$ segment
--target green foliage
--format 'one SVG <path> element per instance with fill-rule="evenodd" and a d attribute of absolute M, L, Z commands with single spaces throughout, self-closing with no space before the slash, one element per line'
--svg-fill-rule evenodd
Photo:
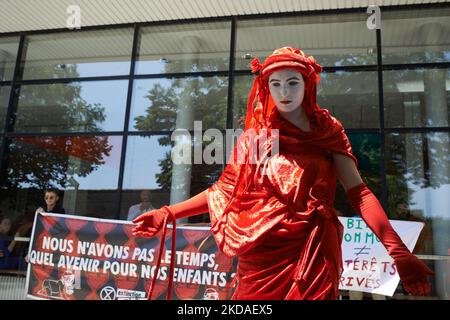
<path fill-rule="evenodd" d="M 109 156 L 112 148 L 106 136 L 81 136 L 73 137 L 51 136 L 26 136 L 11 139 L 7 161 L 6 179 L 3 179 L 3 187 L 8 188 L 40 188 L 55 187 L 64 188 L 71 184 L 68 178 L 76 174 L 83 177 L 88 175 L 105 162 L 104 158 Z M 105 108 L 99 104 L 89 104 L 81 96 L 81 84 L 76 82 L 65 84 L 37 85 L 24 85 L 21 89 L 19 101 L 20 111 L 17 115 L 15 128 L 20 128 L 20 132 L 33 131 L 47 132 L 66 131 L 102 132 L 98 125 L 105 120 Z M 76 65 L 69 65 L 64 68 L 63 74 L 58 66 L 48 67 L 33 67 L 33 72 L 37 72 L 43 78 L 52 77 L 56 74 L 66 77 L 77 77 Z M 52 118 L 49 123 L 48 118 Z"/>

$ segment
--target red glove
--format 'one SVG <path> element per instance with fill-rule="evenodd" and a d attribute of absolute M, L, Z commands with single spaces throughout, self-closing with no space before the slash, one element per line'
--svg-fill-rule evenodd
<path fill-rule="evenodd" d="M 401 280 L 406 291 L 414 295 L 429 295 L 431 290 L 428 280 L 428 276 L 435 274 L 425 264 L 411 253 L 397 234 L 392 227 L 381 205 L 377 199 L 364 183 L 361 184 L 348 190 L 347 192 L 350 203 L 356 212 L 360 213 L 362 218 L 380 240 L 390 255 L 394 260 Z"/>
<path fill-rule="evenodd" d="M 177 204 L 169 206 L 164 206 L 161 208 L 144 213 L 133 220 L 133 223 L 138 225 L 132 229 L 134 236 L 153 237 L 159 232 L 164 225 L 164 221 L 170 222 L 172 218 L 177 219 L 188 217 L 207 212 L 209 211 L 207 200 L 207 190 L 206 190 L 187 200 Z"/>

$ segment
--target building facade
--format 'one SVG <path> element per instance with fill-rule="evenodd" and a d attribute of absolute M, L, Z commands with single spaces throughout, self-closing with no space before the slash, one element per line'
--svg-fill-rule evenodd
<path fill-rule="evenodd" d="M 9 237 L 33 219 L 36 208 L 44 206 L 44 189 L 55 188 L 60 191 L 60 204 L 68 214 L 127 220 L 131 207 L 146 209 L 149 202 L 154 208 L 184 200 L 204 190 L 216 181 L 224 167 L 224 163 L 172 164 L 171 151 L 178 143 L 172 134 L 178 129 L 194 130 L 194 121 L 201 121 L 202 132 L 211 129 L 225 130 L 241 128 L 249 91 L 254 80 L 248 64 L 255 56 L 262 60 L 278 47 L 294 46 L 313 56 L 324 68 L 318 90 L 318 103 L 343 123 L 359 162 L 362 178 L 380 200 L 390 219 L 422 221 L 425 225 L 415 251 L 436 273 L 431 299 L 449 299 L 450 289 L 450 96 L 450 6 L 442 4 L 381 7 L 381 28 L 371 25 L 367 7 L 203 18 L 175 21 L 143 22 L 84 27 L 76 30 L 35 30 L 0 33 L 0 215 L 12 221 Z M 354 216 L 343 188 L 338 184 L 335 205 L 343 216 Z M 189 223 L 209 223 L 209 216 L 205 215 L 191 219 Z M 14 252 L 21 258 L 26 247 L 24 242 L 18 244 Z M 192 133 L 192 147 L 205 144 Z M 24 270 L 25 264 L 18 260 L 12 269 Z M 405 299 L 400 287 L 394 298 Z M 30 236 L 23 227 L 21 236 Z"/>

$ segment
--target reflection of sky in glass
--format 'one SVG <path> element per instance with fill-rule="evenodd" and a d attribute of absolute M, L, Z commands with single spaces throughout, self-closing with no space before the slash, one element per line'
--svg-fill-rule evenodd
<path fill-rule="evenodd" d="M 445 61 L 450 61 L 450 51 L 445 51 L 443 52 L 444 58 Z"/>
<path fill-rule="evenodd" d="M 73 131 L 85 131 L 84 127 L 78 127 L 79 123 L 61 123 L 61 111 L 67 112 L 67 105 L 76 106 L 68 98 L 72 96 L 64 97 L 65 93 L 69 94 L 72 93 L 73 87 L 81 89 L 78 97 L 85 101 L 86 104 L 94 108 L 98 105 L 103 109 L 104 121 L 98 120 L 92 123 L 99 128 L 99 131 L 123 131 L 127 96 L 128 80 L 113 80 L 115 81 L 76 82 L 65 84 L 39 85 L 27 85 L 22 87 L 21 96 L 26 97 L 38 96 L 42 98 L 38 100 L 20 100 L 18 106 L 18 113 L 19 115 L 32 109 L 36 112 L 43 110 L 48 113 L 48 121 L 42 127 L 32 119 L 27 119 L 23 121 L 16 121 L 15 131 L 36 131 L 36 129 L 47 132 L 56 130 Z M 76 118 L 76 114 L 71 114 L 71 118 Z M 85 119 L 89 122 L 95 119 Z M 58 95 L 59 90 L 63 96 Z"/>
<path fill-rule="evenodd" d="M 23 79 L 39 79 L 56 78 L 79 77 L 91 77 L 112 76 L 129 75 L 131 62 L 129 57 L 124 57 L 124 61 L 114 61 L 110 62 L 102 61 L 73 63 L 67 62 L 67 63 L 63 60 L 57 61 L 35 62 L 36 61 L 25 62 L 25 65 Z M 72 68 L 75 67 L 76 72 L 72 73 L 67 72 L 66 69 Z M 40 72 L 41 70 L 46 70 L 42 75 Z"/>
<path fill-rule="evenodd" d="M 124 123 L 128 85 L 128 80 L 116 80 L 114 81 L 88 82 L 79 82 L 81 85 L 81 90 L 80 95 L 86 100 L 88 104 L 99 104 L 103 107 L 105 107 L 105 114 L 106 118 L 105 122 L 96 124 L 104 131 L 122 131 L 124 128 Z"/>
<path fill-rule="evenodd" d="M 112 146 L 112 148 L 109 157 L 103 157 L 104 164 L 99 166 L 96 170 L 92 171 L 88 176 L 84 177 L 80 177 L 76 174 L 73 178 L 80 184 L 79 189 L 89 190 L 98 189 L 96 190 L 107 189 L 117 189 L 118 185 L 118 181 L 120 164 L 122 137 L 118 136 L 108 136 L 108 144 Z"/>
<path fill-rule="evenodd" d="M 158 60 L 148 60 L 136 61 L 135 70 L 135 74 L 158 74 L 163 73 L 165 72 L 166 62 L 162 59 Z"/>
<path fill-rule="evenodd" d="M 82 63 L 77 63 L 77 70 L 80 77 L 104 76 L 127 75 L 129 74 L 130 70 L 131 61 L 116 61 L 112 62 L 104 62 Z"/>
<path fill-rule="evenodd" d="M 131 131 L 136 130 L 135 126 L 135 118 L 138 116 L 144 116 L 147 114 L 146 109 L 151 106 L 152 106 L 152 102 L 147 96 L 152 88 L 158 83 L 162 88 L 167 89 L 172 85 L 173 80 L 169 79 L 150 79 L 148 80 L 136 80 L 134 83 L 132 103 L 130 114 L 129 128 Z"/>
<path fill-rule="evenodd" d="M 118 185 L 122 140 L 122 136 L 108 136 L 108 145 L 112 146 L 109 156 L 103 158 L 102 161 L 105 163 L 100 165 L 93 171 L 85 177 L 81 177 L 77 175 L 72 176 L 78 184 L 79 183 L 78 189 L 83 190 L 101 190 L 107 189 L 111 190 L 117 189 Z M 20 182 L 19 187 L 24 189 L 34 187 L 30 184 L 25 182 Z M 68 186 L 66 190 L 73 190 L 74 186 Z M 77 162 L 78 158 L 73 158 L 75 165 Z M 42 149 L 42 152 L 53 152 L 43 149 Z M 69 175 L 66 179 L 70 179 Z"/>
<path fill-rule="evenodd" d="M 423 217 L 430 217 L 434 218 L 439 217 L 443 218 L 450 219 L 450 184 L 444 184 L 439 187 L 435 189 L 431 188 L 421 188 L 411 183 L 408 183 L 408 188 L 413 191 L 411 205 L 411 210 L 417 210 L 423 213 Z"/>
<path fill-rule="evenodd" d="M 161 146 L 158 141 L 161 136 L 144 137 L 128 136 L 126 158 L 123 185 L 123 189 L 150 189 L 159 188 L 159 185 L 157 184 L 155 174 L 160 173 L 161 169 L 159 165 L 158 160 L 164 159 L 165 152 L 170 152 L 171 148 L 170 146 Z"/>

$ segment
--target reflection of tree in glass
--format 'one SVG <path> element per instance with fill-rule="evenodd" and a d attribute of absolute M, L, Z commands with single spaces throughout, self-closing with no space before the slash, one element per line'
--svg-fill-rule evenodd
<path fill-rule="evenodd" d="M 149 101 L 149 105 L 145 111 L 147 114 L 135 117 L 135 121 L 134 128 L 140 131 L 170 131 L 175 130 L 177 111 L 182 108 L 192 108 L 193 116 L 193 120 L 202 121 L 202 126 L 204 130 L 208 128 L 225 128 L 226 114 L 226 102 L 228 83 L 225 79 L 218 77 L 195 77 L 197 78 L 176 79 L 172 80 L 171 86 L 166 88 L 157 83 L 151 88 L 150 88 L 146 97 Z M 192 127 L 187 129 L 193 129 L 193 122 L 191 122 Z"/>
<path fill-rule="evenodd" d="M 24 67 L 24 79 L 44 79 L 67 78 L 78 78 L 80 75 L 77 69 L 78 64 L 65 63 L 60 61 L 54 60 L 42 60 L 30 61 L 28 55 Z"/>
<path fill-rule="evenodd" d="M 182 112 L 193 112 L 193 119 L 197 121 L 202 121 L 202 129 L 205 130 L 209 128 L 225 128 L 226 116 L 226 100 L 228 87 L 228 83 L 225 79 L 218 77 L 197 77 L 195 78 L 173 79 L 170 87 L 165 88 L 160 84 L 155 84 L 148 92 L 146 97 L 149 101 L 149 105 L 146 109 L 146 114 L 135 118 L 134 128 L 140 131 L 172 131 L 176 129 L 177 112 L 182 108 Z M 221 166 L 202 165 L 198 164 L 192 166 L 191 194 L 193 195 L 202 191 L 208 186 L 216 181 L 220 172 Z M 163 159 L 158 162 L 161 168 L 161 173 L 156 174 L 157 181 L 163 190 L 170 190 L 172 173 L 172 162 L 170 153 L 166 153 Z M 165 136 L 158 139 L 158 142 L 163 146 L 174 145 L 169 136 Z M 193 121 L 190 127 L 185 129 L 193 130 Z M 211 142 L 203 142 L 203 148 Z"/>
<path fill-rule="evenodd" d="M 5 181 L 5 186 L 10 188 L 25 187 L 36 187 L 42 189 L 50 187 L 65 188 L 70 185 L 68 178 L 74 175 L 85 177 L 100 166 L 105 163 L 104 158 L 110 155 L 112 147 L 108 142 L 108 136 L 77 136 L 73 137 L 49 136 L 43 137 L 19 137 L 13 140 L 9 146 L 10 151 L 8 161 L 7 179 Z M 76 162 L 71 162 L 71 160 L 76 160 Z"/>
<path fill-rule="evenodd" d="M 423 127 L 442 126 L 446 127 L 450 121 L 450 109 L 448 105 L 440 99 L 433 96 L 437 91 L 442 90 L 443 96 L 447 96 L 446 89 L 446 82 L 450 77 L 450 71 L 446 69 L 419 69 L 415 70 L 397 70 L 384 72 L 383 83 L 385 96 L 384 100 L 385 108 L 385 123 L 387 127 Z M 436 116 L 437 112 L 442 113 L 442 116 Z M 434 105 L 434 103 L 442 104 L 444 105 Z M 430 88 L 435 89 L 430 93 Z"/>
<path fill-rule="evenodd" d="M 364 133 L 353 133 L 348 135 L 354 153 L 358 161 L 358 170 L 360 173 L 363 180 L 366 184 L 374 193 L 380 199 L 381 191 L 380 166 L 380 142 L 378 134 L 370 133 L 362 134 Z M 342 212 L 344 216 L 350 215 L 353 211 L 347 200 L 347 195 L 344 189 L 339 185 L 337 186 L 335 200 L 335 207 Z"/>
<path fill-rule="evenodd" d="M 319 54 L 314 54 L 314 48 L 305 48 L 299 47 L 306 55 L 310 56 L 310 55 L 314 56 L 318 63 L 324 67 L 341 66 L 377 65 L 377 59 L 375 37 L 373 39 L 373 47 L 367 47 L 366 52 L 361 52 L 361 48 L 356 48 L 353 52 L 351 48 L 344 48 L 341 52 L 338 48 L 333 48 L 333 54 L 327 54 L 323 53 Z M 248 58 L 244 55 L 248 52 L 240 52 L 236 57 L 236 61 L 235 63 L 238 69 L 250 70 L 250 61 L 254 56 L 251 51 Z M 262 62 L 271 54 L 275 48 L 266 50 L 264 53 L 258 55 L 259 60 Z M 296 43 L 291 43 L 291 46 L 296 46 Z"/>
<path fill-rule="evenodd" d="M 12 139 L 9 148 L 7 178 L 3 180 L 6 187 L 10 188 L 25 187 L 58 187 L 63 188 L 69 185 L 68 178 L 74 175 L 86 176 L 105 162 L 103 158 L 109 156 L 112 147 L 108 142 L 108 137 L 90 136 L 63 137 L 58 136 L 28 136 Z M 105 120 L 104 108 L 98 104 L 92 105 L 87 103 L 80 95 L 81 87 L 79 83 L 45 85 L 45 91 L 37 85 L 22 86 L 19 103 L 22 106 L 40 106 L 31 108 L 35 112 L 19 112 L 16 123 L 30 124 L 35 123 L 40 126 L 40 119 L 48 123 L 44 118 L 51 117 L 51 128 L 41 128 L 42 131 L 63 131 L 68 129 L 72 131 L 103 131 L 97 125 Z M 75 65 L 69 65 L 64 68 L 64 74 L 68 77 L 74 77 L 79 76 Z M 50 77 L 57 71 L 50 68 L 41 67 L 39 73 L 43 78 Z M 49 106 L 45 113 L 41 110 L 41 106 Z M 31 128 L 24 130 L 36 131 Z"/>
<path fill-rule="evenodd" d="M 366 55 L 358 51 L 361 49 L 356 49 L 355 52 L 348 51 L 351 49 L 346 49 L 344 54 L 338 56 L 337 54 L 331 55 L 321 55 L 316 57 L 317 62 L 321 65 L 325 67 L 330 66 L 348 66 L 371 65 L 376 65 L 377 61 L 376 44 L 374 43 L 372 48 L 368 47 Z M 304 53 L 308 54 L 307 52 Z"/>
<path fill-rule="evenodd" d="M 438 172 L 446 173 L 450 159 L 450 149 L 448 133 L 434 133 L 396 134 L 392 133 L 389 137 L 386 150 L 387 162 L 387 174 L 389 193 L 389 208 L 394 211 L 396 202 L 400 201 L 411 204 L 411 198 L 415 190 L 408 188 L 407 181 L 421 188 L 439 188 L 442 184 L 446 184 L 450 183 L 450 178 L 448 174 L 432 174 Z"/>
<path fill-rule="evenodd" d="M 436 62 L 444 62 L 448 61 L 448 57 L 449 51 L 442 50 L 443 46 L 428 46 L 423 44 L 415 44 L 420 52 L 415 52 L 408 50 L 403 50 L 404 48 L 399 49 L 397 46 L 392 49 L 386 46 L 383 47 L 383 51 L 382 60 L 390 64 L 397 63 L 413 63 Z M 437 37 L 436 33 L 433 38 Z M 434 51 L 436 47 L 438 51 Z"/>
<path fill-rule="evenodd" d="M 335 117 L 343 124 L 345 128 L 375 128 L 379 127 L 378 115 L 379 113 L 377 92 L 378 94 L 378 79 L 376 73 L 371 71 L 354 72 L 338 71 L 334 73 L 322 73 L 317 93 L 317 100 L 321 108 L 329 110 L 330 114 Z"/>
<path fill-rule="evenodd" d="M 415 191 L 407 186 L 409 182 L 421 188 L 439 188 L 441 184 L 449 183 L 449 174 L 431 174 L 431 168 L 435 172 L 445 172 L 448 161 L 441 156 L 448 157 L 449 147 L 445 133 L 421 134 L 389 134 L 386 146 L 387 170 L 388 196 L 388 207 L 390 212 L 396 212 L 396 202 L 408 203 L 414 205 L 411 201 Z M 442 81 L 442 90 L 445 90 L 445 77 L 448 71 L 436 69 L 419 69 L 415 70 L 399 70 L 384 72 L 383 79 L 386 127 L 405 127 L 446 126 L 450 120 L 450 114 L 446 105 L 429 105 L 432 100 L 428 99 L 427 81 L 432 80 L 432 87 Z M 416 62 L 423 61 L 425 56 L 431 58 L 431 52 L 405 54 L 404 59 L 408 62 Z M 436 116 L 440 112 L 443 116 Z M 406 90 L 401 90 L 403 85 Z"/>
<path fill-rule="evenodd" d="M 82 86 L 80 82 L 74 82 L 70 83 L 60 83 L 45 85 L 26 85 L 21 87 L 18 113 L 15 120 L 15 131 L 25 132 L 33 132 L 38 131 L 42 132 L 55 131 L 90 132 L 97 132 L 102 130 L 98 125 L 105 121 L 105 108 L 99 104 L 90 104 L 81 95 Z M 64 68 L 66 77 L 77 77 L 78 73 L 75 66 L 69 65 Z M 42 72 L 42 77 L 51 76 L 54 72 L 47 68 L 41 68 Z"/>
<path fill-rule="evenodd" d="M 399 134 L 391 134 L 391 143 L 389 143 L 388 154 L 391 159 L 390 163 L 392 167 L 391 173 L 401 174 L 409 181 L 422 188 L 439 188 L 442 184 L 446 184 L 450 183 L 448 175 L 432 175 L 431 168 L 436 172 L 444 172 L 448 165 L 450 158 L 448 138 L 446 140 L 447 133 L 430 133 L 426 134 L 420 133 L 403 135 Z M 432 144 L 433 141 L 438 142 L 437 146 L 441 149 L 437 150 Z M 439 154 L 447 155 L 444 158 L 433 156 Z M 411 155 L 406 162 L 406 152 Z M 406 138 L 409 140 L 406 146 Z"/>
<path fill-rule="evenodd" d="M 253 84 L 254 78 L 253 76 L 237 76 L 234 78 L 233 99 L 233 124 L 234 128 L 239 128 L 244 129 L 245 117 L 247 113 L 247 102 L 249 93 Z"/>
<path fill-rule="evenodd" d="M 187 53 L 183 54 L 179 54 L 178 53 L 176 57 L 172 57 L 160 59 L 160 62 L 164 62 L 164 69 L 166 73 L 187 72 L 209 72 L 223 70 L 228 70 L 229 66 L 229 61 L 228 57 L 230 52 L 218 52 L 209 54 L 207 53 L 201 54 L 185 52 Z M 198 48 L 194 48 L 195 51 Z"/>

